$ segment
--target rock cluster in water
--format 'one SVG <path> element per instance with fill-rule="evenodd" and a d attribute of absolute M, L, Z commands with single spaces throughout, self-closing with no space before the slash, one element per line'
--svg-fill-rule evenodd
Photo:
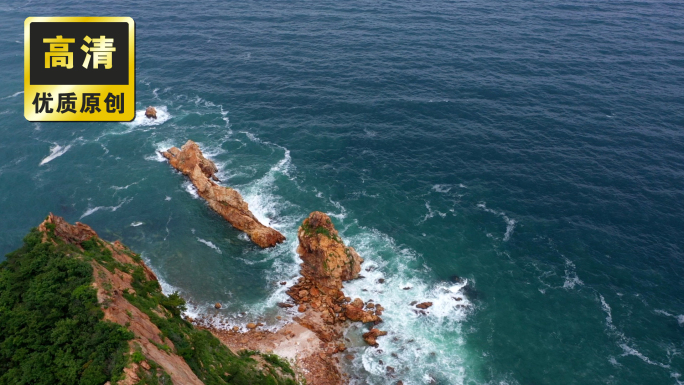
<path fill-rule="evenodd" d="M 239 230 L 244 231 L 254 243 L 263 248 L 272 247 L 284 241 L 285 237 L 277 231 L 260 223 L 249 209 L 247 204 L 236 190 L 216 184 L 219 179 L 215 174 L 218 170 L 212 161 L 204 157 L 198 145 L 189 139 L 180 149 L 173 147 L 162 153 L 169 161 L 172 166 L 187 176 L 197 189 L 199 195 L 207 201 L 210 207 Z"/>
<path fill-rule="evenodd" d="M 299 246 L 297 251 L 303 261 L 301 268 L 302 277 L 287 292 L 299 306 L 298 311 L 304 314 L 296 320 L 304 326 L 315 332 L 322 341 L 330 342 L 341 339 L 343 330 L 342 326 L 347 320 L 351 321 L 377 324 L 381 322 L 382 306 L 375 304 L 365 304 L 359 297 L 353 300 L 342 293 L 343 282 L 358 278 L 363 260 L 353 248 L 345 245 L 339 236 L 330 219 L 325 213 L 316 211 L 311 213 L 298 230 Z M 379 331 L 363 337 L 370 345 L 376 345 L 375 338 L 383 333 Z M 345 350 L 344 344 L 339 343 L 337 351 Z"/>

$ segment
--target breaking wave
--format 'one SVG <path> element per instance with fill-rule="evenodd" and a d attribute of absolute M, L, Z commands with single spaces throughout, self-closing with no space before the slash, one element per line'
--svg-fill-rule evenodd
<path fill-rule="evenodd" d="M 200 242 L 211 248 L 217 252 L 218 254 L 222 254 L 222 252 L 219 247 L 218 247 L 213 243 L 210 241 L 198 237 L 195 239 Z"/>
<path fill-rule="evenodd" d="M 98 206 L 90 208 L 89 208 L 79 217 L 79 221 L 80 220 L 93 214 L 101 210 L 107 210 L 113 212 L 117 211 L 120 208 L 124 205 L 132 200 L 134 198 L 127 198 L 123 200 L 116 206 Z"/>
<path fill-rule="evenodd" d="M 166 106 L 153 106 L 156 110 L 157 119 L 145 117 L 145 109 L 139 110 L 136 111 L 135 118 L 130 122 L 126 122 L 122 123 L 122 124 L 131 128 L 140 127 L 148 127 L 161 125 L 167 121 L 172 117 L 168 110 Z"/>
<path fill-rule="evenodd" d="M 506 230 L 503 239 L 504 242 L 508 241 L 513 233 L 516 224 L 516 220 L 510 218 L 502 211 L 500 212 L 487 208 L 485 202 L 477 204 L 477 208 L 478 207 L 487 212 L 497 215 L 501 216 L 504 220 L 506 224 Z"/>
<path fill-rule="evenodd" d="M 63 147 L 57 144 L 56 144 L 50 148 L 50 154 L 46 157 L 40 162 L 39 166 L 46 164 L 59 157 L 66 153 L 71 147 L 71 145 L 67 145 Z"/>

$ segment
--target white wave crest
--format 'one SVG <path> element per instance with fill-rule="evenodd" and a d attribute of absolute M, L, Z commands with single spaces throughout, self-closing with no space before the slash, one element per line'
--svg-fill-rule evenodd
<path fill-rule="evenodd" d="M 15 97 L 24 93 L 24 91 L 18 91 L 11 95 L 7 96 L 1 99 L 7 99 Z"/>
<path fill-rule="evenodd" d="M 156 110 L 157 119 L 145 117 L 145 109 L 140 110 L 136 111 L 135 117 L 133 121 L 128 122 L 121 123 L 131 128 L 139 127 L 142 126 L 146 127 L 155 126 L 161 125 L 167 121 L 172 117 L 168 110 L 166 106 L 153 106 Z"/>
<path fill-rule="evenodd" d="M 287 204 L 283 202 L 276 196 L 269 192 L 275 182 L 275 178 L 277 174 L 288 175 L 288 169 L 291 163 L 290 151 L 284 148 L 284 157 L 275 165 L 260 179 L 242 188 L 240 192 L 254 215 L 262 224 L 278 229 L 282 226 L 277 223 L 273 223 L 272 218 L 279 215 L 279 208 Z M 252 135 L 253 140 L 263 143 L 257 138 Z"/>
<path fill-rule="evenodd" d="M 563 288 L 568 289 L 572 289 L 576 286 L 580 286 L 584 284 L 582 280 L 580 280 L 575 270 L 575 266 L 573 262 L 566 258 L 565 259 L 565 266 L 566 264 L 565 273 L 565 278 Z"/>
<path fill-rule="evenodd" d="M 513 233 L 516 224 L 516 220 L 509 218 L 503 211 L 499 212 L 488 208 L 487 209 L 485 202 L 480 203 L 476 205 L 485 211 L 502 217 L 506 223 L 506 230 L 503 239 L 504 242 L 508 241 Z"/>
<path fill-rule="evenodd" d="M 48 163 L 53 160 L 61 156 L 68 151 L 71 147 L 71 145 L 67 145 L 63 147 L 55 143 L 55 145 L 50 148 L 50 154 L 46 157 L 40 162 L 39 166 L 41 166 Z"/>
<path fill-rule="evenodd" d="M 659 309 L 655 309 L 654 312 L 668 317 L 672 317 L 676 319 L 678 323 L 679 326 L 684 326 L 684 315 L 674 315 L 666 311 Z"/>
<path fill-rule="evenodd" d="M 465 343 L 461 333 L 462 322 L 475 308 L 462 290 L 470 283 L 467 279 L 456 283 L 439 282 L 429 285 L 429 269 L 420 263 L 420 257 L 415 251 L 398 245 L 391 237 L 374 229 L 363 228 L 354 224 L 340 229 L 341 235 L 348 245 L 353 246 L 365 260 L 361 270 L 364 278 L 346 282 L 343 291 L 349 296 L 382 305 L 384 309 L 381 329 L 388 331 L 388 336 L 378 339 L 379 349 L 369 348 L 360 343 L 356 345 L 350 344 L 349 350 L 358 356 L 351 362 L 356 371 L 369 373 L 368 383 L 381 384 L 386 382 L 386 366 L 393 366 L 397 372 L 404 373 L 404 379 L 411 383 L 422 383 L 424 375 L 447 383 L 462 383 L 464 376 L 464 363 L 461 348 Z M 353 341 L 359 338 L 361 333 L 368 331 L 363 327 L 352 327 L 345 335 Z M 424 310 L 415 308 L 415 302 L 432 302 L 432 306 Z M 450 355 L 431 354 L 450 350 Z M 349 231 L 353 233 L 349 236 L 345 235 Z"/>
<path fill-rule="evenodd" d="M 222 252 L 219 247 L 214 244 L 210 241 L 197 237 L 196 236 L 197 241 L 198 241 L 215 250 L 218 254 L 222 254 Z"/>
<path fill-rule="evenodd" d="M 634 356 L 651 365 L 658 366 L 664 368 L 670 368 L 670 365 L 657 362 L 650 359 L 632 346 L 629 345 L 632 343 L 629 338 L 614 325 L 611 307 L 609 305 L 606 301 L 603 295 L 599 294 L 599 297 L 602 309 L 606 314 L 606 325 L 610 332 L 617 340 L 617 344 L 623 351 L 622 357 L 629 356 Z"/>
<path fill-rule="evenodd" d="M 110 188 L 116 190 L 116 191 L 125 190 L 134 185 L 136 185 L 145 180 L 147 178 L 143 178 L 142 180 L 135 182 L 125 186 L 110 186 Z"/>
<path fill-rule="evenodd" d="M 174 141 L 171 139 L 167 139 L 154 144 L 155 150 L 153 154 L 148 155 L 144 157 L 145 160 L 161 162 L 165 162 L 168 160 L 163 156 L 160 153 L 166 151 L 170 148 L 174 146 Z"/>
<path fill-rule="evenodd" d="M 193 183 L 187 180 L 183 182 L 183 186 L 184 190 L 190 194 L 194 199 L 200 199 L 197 188 L 192 184 Z"/>
<path fill-rule="evenodd" d="M 96 212 L 102 210 L 108 210 L 112 212 L 115 212 L 125 204 L 131 201 L 134 198 L 127 198 L 122 201 L 116 206 L 99 206 L 90 208 L 85 211 L 79 218 L 79 220 L 91 215 Z"/>
<path fill-rule="evenodd" d="M 430 205 L 429 201 L 425 201 L 425 206 L 428 211 L 423 218 L 423 219 L 418 222 L 419 224 L 422 223 L 426 222 L 428 219 L 432 218 L 436 215 L 441 216 L 439 217 L 444 218 L 448 215 L 445 213 L 441 212 L 437 210 L 433 210 Z"/>
<path fill-rule="evenodd" d="M 450 191 L 452 187 L 448 185 L 444 184 L 436 184 L 431 188 L 435 191 L 439 193 L 445 193 Z"/>

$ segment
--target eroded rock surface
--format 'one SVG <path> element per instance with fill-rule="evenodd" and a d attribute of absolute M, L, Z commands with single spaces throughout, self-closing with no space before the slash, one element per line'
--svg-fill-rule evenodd
<path fill-rule="evenodd" d="M 345 245 L 328 216 L 321 212 L 313 212 L 303 222 L 298 231 L 299 245 L 297 251 L 303 261 L 301 268 L 302 277 L 287 292 L 299 306 L 302 315 L 295 319 L 302 325 L 315 332 L 322 341 L 329 342 L 340 341 L 345 327 L 348 326 L 348 321 L 378 324 L 382 321 L 374 306 L 363 310 L 366 306 L 362 300 L 357 298 L 352 301 L 343 294 L 343 282 L 358 278 L 363 260 L 353 248 Z"/>
<path fill-rule="evenodd" d="M 161 154 L 167 158 L 172 166 L 187 176 L 197 189 L 199 195 L 207 201 L 210 207 L 239 230 L 244 231 L 254 243 L 264 248 L 273 246 L 284 241 L 285 237 L 277 231 L 260 223 L 248 208 L 248 204 L 236 190 L 216 184 L 213 180 L 218 180 L 215 174 L 218 170 L 212 161 L 204 157 L 198 145 L 190 139 L 180 149 L 173 147 Z"/>
<path fill-rule="evenodd" d="M 388 333 L 385 331 L 380 331 L 379 329 L 373 328 L 368 332 L 363 334 L 364 339 L 369 345 L 374 346 L 378 346 L 377 339 L 377 337 L 386 335 Z"/>
<path fill-rule="evenodd" d="M 97 291 L 98 302 L 103 304 L 104 319 L 124 326 L 136 336 L 129 343 L 132 349 L 137 346 L 146 357 L 152 360 L 167 372 L 174 384 L 194 384 L 201 385 L 202 383 L 183 358 L 178 355 L 164 351 L 159 347 L 168 346 L 172 351 L 174 347 L 173 342 L 163 336 L 159 328 L 150 320 L 149 316 L 127 301 L 123 296 L 124 292 L 135 292 L 131 284 L 133 280 L 132 275 L 128 272 L 115 269 L 111 271 L 104 266 L 93 260 L 91 264 L 93 268 L 94 284 Z M 119 242 L 109 243 L 99 240 L 95 231 L 87 225 L 78 222 L 74 225 L 67 223 L 63 218 L 50 214 L 46 220 L 38 226 L 38 230 L 44 233 L 44 240 L 48 239 L 48 229 L 54 228 L 53 234 L 58 239 L 81 248 L 81 244 L 94 238 L 110 251 L 113 259 L 119 263 L 141 267 L 147 279 L 157 281 L 156 275 L 140 260 L 136 261 L 131 257 L 132 253 Z M 132 367 L 125 370 L 125 378 L 117 384 L 133 384 L 138 381 L 136 367 Z M 159 309 L 160 313 L 166 312 L 164 309 Z"/>

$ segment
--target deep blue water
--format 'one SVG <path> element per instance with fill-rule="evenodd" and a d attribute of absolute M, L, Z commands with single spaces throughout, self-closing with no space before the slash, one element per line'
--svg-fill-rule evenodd
<path fill-rule="evenodd" d="M 354 361 L 341 360 L 356 383 L 520 384 L 683 384 L 684 367 L 684 3 L 671 1 L 402 1 L 389 2 L 230 2 L 61 2 L 51 5 L 13 1 L 0 4 L 0 255 L 20 247 L 22 237 L 49 212 L 89 224 L 106 239 L 119 239 L 141 253 L 162 280 L 166 291 L 178 290 L 192 303 L 192 314 L 204 314 L 219 325 L 243 325 L 258 318 L 276 326 L 275 315 L 290 316 L 274 304 L 286 297 L 278 281 L 297 278 L 296 228 L 311 210 L 328 211 L 345 241 L 365 257 L 366 278 L 347 284 L 347 293 L 380 302 L 387 310 L 380 350 L 353 343 Z M 137 27 L 137 109 L 154 104 L 161 118 L 152 124 L 139 117 L 132 123 L 28 123 L 23 114 L 23 20 L 29 16 L 76 16 L 133 16 Z M 182 145 L 188 138 L 199 142 L 220 167 L 223 182 L 240 190 L 258 216 L 287 235 L 289 241 L 271 250 L 259 250 L 194 196 L 187 182 L 156 155 L 155 150 Z M 415 315 L 408 304 L 414 300 L 435 302 L 427 316 Z M 467 279 L 467 287 L 450 280 L 454 274 Z M 386 374 L 386 365 L 396 368 L 394 379 Z M 349 338 L 356 341 L 361 330 L 350 330 Z M 225 305 L 219 312 L 210 307 L 215 301 Z"/>

